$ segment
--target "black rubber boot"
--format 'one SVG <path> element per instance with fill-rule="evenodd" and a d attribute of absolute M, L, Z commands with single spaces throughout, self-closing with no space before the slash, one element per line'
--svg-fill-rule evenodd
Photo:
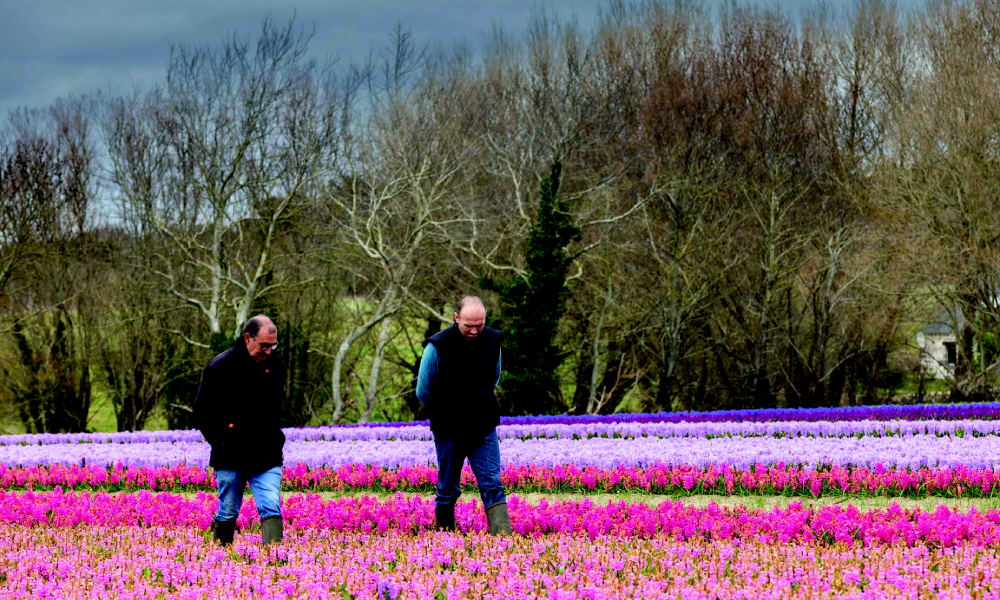
<path fill-rule="evenodd" d="M 236 526 L 236 522 L 227 522 L 214 520 L 211 528 L 214 539 L 224 546 L 228 546 L 233 542 Z"/>
<path fill-rule="evenodd" d="M 488 523 L 488 531 L 490 535 L 506 535 L 508 536 L 512 534 L 511 526 L 506 502 L 499 502 L 486 508 L 486 515 Z"/>
<path fill-rule="evenodd" d="M 455 505 L 453 504 L 443 506 L 435 503 L 435 528 L 439 530 L 448 531 L 455 531 L 456 527 L 455 522 Z"/>
<path fill-rule="evenodd" d="M 263 545 L 267 545 L 273 543 L 280 543 L 283 539 L 283 522 L 281 517 L 272 517 L 261 520 L 262 538 Z"/>

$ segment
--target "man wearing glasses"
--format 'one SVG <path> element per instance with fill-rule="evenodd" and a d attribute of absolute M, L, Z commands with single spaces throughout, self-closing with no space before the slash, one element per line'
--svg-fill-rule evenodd
<path fill-rule="evenodd" d="M 284 536 L 280 508 L 280 488 L 285 437 L 279 426 L 283 390 L 284 370 L 279 358 L 274 351 L 278 344 L 276 326 L 267 316 L 259 315 L 248 320 L 244 325 L 242 338 L 230 349 L 215 357 L 205 369 L 194 406 L 194 421 L 211 447 L 210 465 L 214 470 L 219 492 L 219 505 L 212 528 L 214 538 L 224 545 L 232 543 L 245 487 L 249 483 L 261 521 L 263 543 L 280 542 Z"/>

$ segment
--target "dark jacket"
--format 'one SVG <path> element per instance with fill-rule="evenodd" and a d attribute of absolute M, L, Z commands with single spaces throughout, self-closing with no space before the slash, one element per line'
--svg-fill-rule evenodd
<path fill-rule="evenodd" d="M 216 469 L 260 473 L 283 464 L 282 452 L 285 437 L 279 426 L 285 369 L 274 352 L 264 362 L 258 363 L 250 357 L 242 338 L 232 348 L 215 357 L 205 368 L 194 406 L 194 422 L 211 446 L 210 466 Z"/>
<path fill-rule="evenodd" d="M 438 370 L 431 383 L 431 395 L 433 402 L 431 409 L 431 428 L 436 438 L 458 441 L 480 441 L 499 424 L 499 407 L 494 390 L 501 349 L 501 332 L 486 326 L 476 339 L 471 341 L 464 339 L 456 324 L 453 325 L 428 339 L 428 343 L 433 344 L 439 358 Z"/>

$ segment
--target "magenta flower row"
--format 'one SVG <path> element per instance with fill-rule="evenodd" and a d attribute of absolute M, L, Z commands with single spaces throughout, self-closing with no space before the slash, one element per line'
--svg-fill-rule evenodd
<path fill-rule="evenodd" d="M 948 468 L 887 469 L 877 463 L 873 469 L 835 466 L 818 470 L 780 464 L 768 466 L 760 464 L 745 470 L 727 465 L 693 466 L 669 466 L 663 464 L 645 468 L 620 466 L 610 469 L 569 465 L 551 467 L 507 465 L 500 476 L 506 489 L 513 492 L 539 492 L 689 494 L 839 496 L 906 496 L 997 497 L 1000 474 L 991 470 L 962 467 Z M 180 464 L 172 467 L 102 466 L 65 466 L 61 465 L 15 468 L 0 464 L 0 489 L 48 489 L 58 486 L 69 489 L 117 491 L 153 490 L 170 491 L 215 491 L 216 485 L 213 470 Z M 332 468 L 310 468 L 300 463 L 296 467 L 284 467 L 283 488 L 287 491 L 315 491 L 430 492 L 436 488 L 438 476 L 436 467 L 420 465 L 389 468 L 356 464 Z M 462 485 L 472 492 L 477 481 L 467 464 L 462 473 Z"/>

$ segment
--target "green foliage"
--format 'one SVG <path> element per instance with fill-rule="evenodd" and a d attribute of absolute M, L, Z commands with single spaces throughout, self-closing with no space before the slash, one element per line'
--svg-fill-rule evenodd
<path fill-rule="evenodd" d="M 194 346 L 183 342 L 175 343 L 175 338 L 168 336 L 166 354 L 169 367 L 166 374 L 166 383 L 163 389 L 163 405 L 168 429 L 187 429 L 192 427 L 193 403 L 200 381 L 201 370 L 197 362 L 198 357 Z"/>
<path fill-rule="evenodd" d="M 166 374 L 167 382 L 163 389 L 162 398 L 165 419 L 169 429 L 185 429 L 192 428 L 193 404 L 200 384 L 201 372 L 205 364 L 213 357 L 233 347 L 238 338 L 233 338 L 225 330 L 213 334 L 210 340 L 210 356 L 205 356 L 192 345 L 185 342 L 175 343 L 175 338 L 168 336 L 166 354 L 169 367 Z"/>
<path fill-rule="evenodd" d="M 15 322 L 12 333 L 17 347 L 17 363 L 3 365 L 2 372 L 8 388 L 17 400 L 19 416 L 26 431 L 32 433 L 80 432 L 85 430 L 91 401 L 91 382 L 87 348 L 68 311 L 58 310 L 51 314 Z"/>
<path fill-rule="evenodd" d="M 566 274 L 573 257 L 567 252 L 568 245 L 579 238 L 580 230 L 573 225 L 568 205 L 557 197 L 562 164 L 556 159 L 549 176 L 541 182 L 541 199 L 536 218 L 530 230 L 526 254 L 526 277 L 505 281 L 489 278 L 482 278 L 481 287 L 499 294 L 500 315 L 494 324 L 504 331 L 503 355 L 504 377 L 502 382 L 503 402 L 510 414 L 544 414 L 564 410 L 557 373 L 565 355 L 553 342 L 561 318 L 565 312 Z"/>
<path fill-rule="evenodd" d="M 976 326 L 979 338 L 977 341 L 978 351 L 972 359 L 973 367 L 976 372 L 981 372 L 999 359 L 1000 359 L 1000 338 L 997 333 L 1000 328 L 996 318 L 987 314 L 980 314 Z"/>
<path fill-rule="evenodd" d="M 239 336 L 235 337 L 231 337 L 226 331 L 220 331 L 213 334 L 210 340 L 211 351 L 214 356 L 226 351 L 233 347 Z"/>
<path fill-rule="evenodd" d="M 268 315 L 278 327 L 280 345 L 278 351 L 280 358 L 286 369 L 285 395 L 282 407 L 281 422 L 282 426 L 295 427 L 308 425 L 311 416 L 308 393 L 316 381 L 310 378 L 310 342 L 307 324 L 296 318 L 297 314 L 295 310 L 286 310 L 269 295 L 265 295 L 262 300 L 254 303 L 254 310 L 250 313 Z M 269 273 L 265 283 L 270 286 L 273 274 Z"/>

